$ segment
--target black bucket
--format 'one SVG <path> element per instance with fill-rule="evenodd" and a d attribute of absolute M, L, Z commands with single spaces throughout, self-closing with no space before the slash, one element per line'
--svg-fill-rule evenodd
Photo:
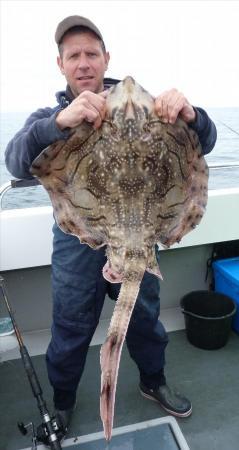
<path fill-rule="evenodd" d="M 230 334 L 232 318 L 236 311 L 236 306 L 233 300 L 227 296 L 221 293 L 205 291 L 192 291 L 183 297 L 180 302 L 182 313 L 184 314 L 187 337 L 190 343 L 197 347 L 209 350 L 218 349 L 224 346 L 227 342 Z"/>

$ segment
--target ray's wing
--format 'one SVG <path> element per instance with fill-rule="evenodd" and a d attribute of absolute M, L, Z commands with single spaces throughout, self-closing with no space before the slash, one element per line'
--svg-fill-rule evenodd
<path fill-rule="evenodd" d="M 201 147 L 196 133 L 188 127 L 186 123 L 178 119 L 175 125 L 165 124 L 156 124 L 150 134 L 158 136 L 158 141 L 160 145 L 159 163 L 154 173 L 155 188 L 151 195 L 150 203 L 154 205 L 153 212 L 155 228 L 155 240 L 168 247 L 176 242 L 179 242 L 183 236 L 189 232 L 200 222 L 205 210 L 207 202 L 208 180 L 208 168 L 202 153 Z"/>
<path fill-rule="evenodd" d="M 76 128 L 70 138 L 66 141 L 59 141 L 46 148 L 34 161 L 31 168 L 31 172 L 34 176 L 38 177 L 45 188 L 48 192 L 54 209 L 54 215 L 59 226 L 65 233 L 73 234 L 80 238 L 82 243 L 86 243 L 92 247 L 97 248 L 103 245 L 105 241 L 105 237 L 99 222 L 100 211 L 97 194 L 91 187 L 92 172 L 94 171 L 94 157 L 95 147 L 98 141 L 101 137 L 100 132 L 93 130 L 92 126 L 86 123 L 84 123 Z"/>

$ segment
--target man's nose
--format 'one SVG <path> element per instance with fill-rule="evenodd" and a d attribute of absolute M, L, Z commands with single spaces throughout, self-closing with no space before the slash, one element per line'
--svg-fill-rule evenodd
<path fill-rule="evenodd" d="M 81 54 L 78 61 L 78 66 L 81 70 L 84 69 L 88 68 L 89 66 L 89 64 L 87 56 L 83 54 Z"/>

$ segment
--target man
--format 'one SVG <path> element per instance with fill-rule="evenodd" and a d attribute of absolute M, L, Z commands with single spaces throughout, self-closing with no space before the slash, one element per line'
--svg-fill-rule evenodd
<path fill-rule="evenodd" d="M 86 245 L 80 243 L 76 237 L 64 234 L 55 223 L 53 230 L 54 236 L 52 262 L 53 312 L 52 338 L 48 348 L 46 358 L 49 379 L 54 391 L 54 402 L 56 411 L 63 421 L 66 433 L 75 404 L 77 388 L 83 371 L 89 345 L 99 320 L 106 293 L 116 301 L 120 287 L 120 284 L 111 284 L 102 277 L 102 269 L 106 261 L 105 248 L 95 251 Z M 57 93 L 58 105 L 54 108 L 39 109 L 28 118 L 25 124 L 8 145 L 6 152 L 6 164 L 10 172 L 18 178 L 30 178 L 29 168 L 37 155 L 49 145 L 58 140 L 68 138 L 70 129 L 80 124 L 85 120 L 92 123 L 95 128 L 100 127 L 105 114 L 105 102 L 108 87 L 119 81 L 103 78 L 111 58 L 105 48 L 103 38 L 98 28 L 88 19 L 78 16 L 71 16 L 64 19 L 56 28 L 55 39 L 59 50 L 58 65 L 67 82 L 66 91 Z M 146 397 L 156 401 L 169 413 L 179 417 L 188 417 L 192 411 L 192 406 L 189 400 L 176 393 L 167 385 L 164 370 L 165 359 L 164 354 L 168 339 L 165 329 L 159 320 L 159 282 L 155 276 L 146 272 L 142 281 L 140 291 L 127 333 L 126 341 L 131 356 L 138 366 L 140 375 L 140 391 Z M 155 108 L 158 115 L 166 122 L 174 123 L 179 115 L 197 132 L 204 152 L 208 153 L 214 146 L 216 139 L 215 125 L 201 108 L 194 108 L 180 92 L 173 88 L 155 99 Z"/>

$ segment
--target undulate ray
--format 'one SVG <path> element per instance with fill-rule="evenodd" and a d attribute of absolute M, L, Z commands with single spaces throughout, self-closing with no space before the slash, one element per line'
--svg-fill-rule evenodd
<path fill-rule="evenodd" d="M 33 162 L 31 171 L 34 176 L 38 177 L 48 192 L 53 205 L 55 218 L 62 231 L 74 235 L 94 249 L 107 245 L 107 262 L 102 275 L 111 282 L 122 282 L 120 293 L 113 314 L 106 340 L 101 350 L 101 415 L 107 441 L 111 438 L 114 413 L 115 394 L 121 351 L 142 278 L 145 270 L 161 277 L 155 256 L 154 247 L 157 242 L 167 247 L 179 241 L 200 222 L 207 204 L 208 170 L 196 133 L 187 126 L 182 120 L 178 119 L 174 125 L 163 123 L 154 112 L 154 98 L 131 78 L 128 77 L 109 90 L 106 102 L 106 115 L 101 127 L 97 130 L 85 122 L 73 129 L 67 141 L 59 141 L 46 148 Z"/>

